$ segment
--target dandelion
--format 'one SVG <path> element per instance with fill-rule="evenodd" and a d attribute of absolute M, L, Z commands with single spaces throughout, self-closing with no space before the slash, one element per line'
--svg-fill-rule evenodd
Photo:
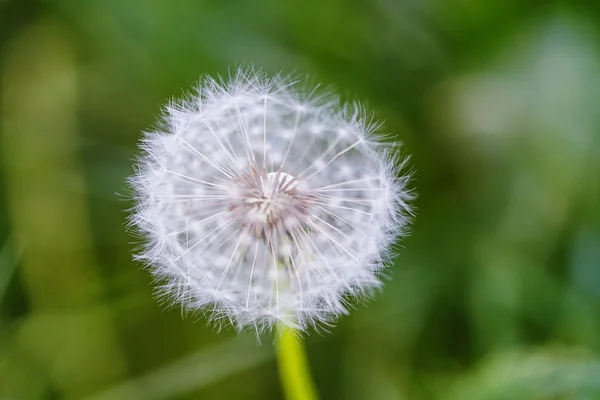
<path fill-rule="evenodd" d="M 141 144 L 143 152 L 131 181 L 137 203 L 131 221 L 147 240 L 138 258 L 144 261 L 161 285 L 161 293 L 187 310 L 205 312 L 211 321 L 233 325 L 239 329 L 253 327 L 258 330 L 279 324 L 297 330 L 329 323 L 347 311 L 349 299 L 369 293 L 381 285 L 380 275 L 390 254 L 391 244 L 405 231 L 411 195 L 406 188 L 407 176 L 400 176 L 402 166 L 392 145 L 376 139 L 373 133 L 378 126 L 364 119 L 360 106 L 340 106 L 336 98 L 298 92 L 294 82 L 279 77 L 269 78 L 259 71 L 240 70 L 227 82 L 205 77 L 192 97 L 168 106 L 160 129 L 146 134 Z"/>

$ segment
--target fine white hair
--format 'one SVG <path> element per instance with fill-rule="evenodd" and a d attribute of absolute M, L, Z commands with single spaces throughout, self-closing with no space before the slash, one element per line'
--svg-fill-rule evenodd
<path fill-rule="evenodd" d="M 409 202 L 412 198 L 397 147 L 373 132 L 380 126 L 367 119 L 360 105 L 340 105 L 338 99 L 330 95 L 302 94 L 294 82 L 279 76 L 272 78 L 254 69 L 240 69 L 227 80 L 203 79 L 192 96 L 167 106 L 159 129 L 145 134 L 140 146 L 143 151 L 130 182 L 135 194 L 135 206 L 130 222 L 144 239 L 144 245 L 136 257 L 144 262 L 160 284 L 160 293 L 172 304 L 180 303 L 185 310 L 204 313 L 219 326 L 229 323 L 239 329 L 250 327 L 260 330 L 279 324 L 298 330 L 330 323 L 338 316 L 347 312 L 349 299 L 367 294 L 381 285 L 380 274 L 389 258 L 393 242 L 404 233 L 411 213 Z"/>

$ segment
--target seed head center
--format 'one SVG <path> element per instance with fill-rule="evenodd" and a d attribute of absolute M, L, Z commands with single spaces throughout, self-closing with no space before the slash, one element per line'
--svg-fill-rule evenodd
<path fill-rule="evenodd" d="M 235 180 L 235 188 L 231 197 L 229 209 L 236 218 L 240 220 L 243 226 L 256 235 L 271 240 L 278 236 L 281 237 L 289 234 L 300 227 L 305 221 L 312 196 L 305 190 L 301 190 L 298 180 L 291 175 L 281 171 L 268 173 L 264 172 L 259 172 L 257 168 L 251 168 L 250 173 L 244 173 Z"/>

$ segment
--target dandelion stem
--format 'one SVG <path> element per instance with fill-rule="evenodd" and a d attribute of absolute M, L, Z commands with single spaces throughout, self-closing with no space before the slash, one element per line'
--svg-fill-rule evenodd
<path fill-rule="evenodd" d="M 317 400 L 318 396 L 310 372 L 307 358 L 304 346 L 302 341 L 292 329 L 279 325 L 276 341 L 276 348 L 279 373 L 285 399 L 290 400 Z"/>

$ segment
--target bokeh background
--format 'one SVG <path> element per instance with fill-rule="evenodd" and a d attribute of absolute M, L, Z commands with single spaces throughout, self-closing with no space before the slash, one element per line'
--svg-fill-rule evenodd
<path fill-rule="evenodd" d="M 325 84 L 348 99 L 362 99 L 412 155 L 418 210 L 411 237 L 404 239 L 383 291 L 367 305 L 361 304 L 326 334 L 310 334 L 306 340 L 312 370 L 322 399 L 600 399 L 600 6 L 597 1 L 517 0 L 304 0 L 284 1 L 0 0 L 0 399 L 281 399 L 271 336 L 264 335 L 260 346 L 252 333 L 216 332 L 200 318 L 183 318 L 179 309 L 164 309 L 153 299 L 150 275 L 131 260 L 132 238 L 123 227 L 129 202 L 125 179 L 131 173 L 140 131 L 153 126 L 162 104 L 189 89 L 203 73 L 227 75 L 234 66 L 252 62 L 269 72 L 289 71 Z"/>

